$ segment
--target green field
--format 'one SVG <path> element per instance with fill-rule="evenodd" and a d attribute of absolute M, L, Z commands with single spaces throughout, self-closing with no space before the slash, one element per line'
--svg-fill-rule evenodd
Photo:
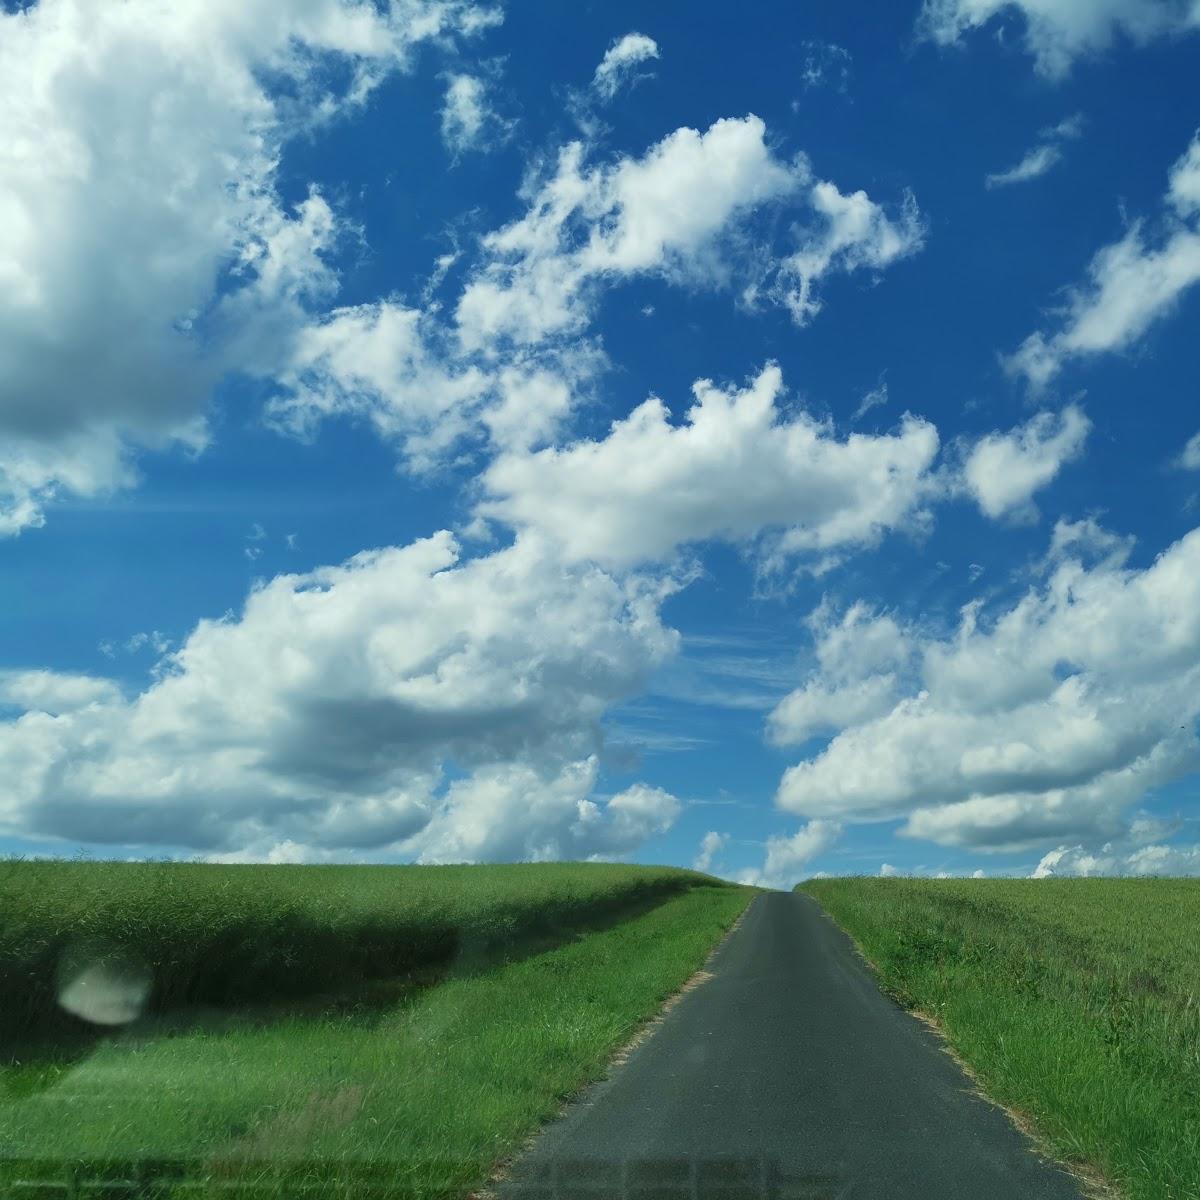
<path fill-rule="evenodd" d="M 947 880 L 854 878 L 811 880 L 797 889 L 814 897 L 855 940 L 889 991 L 902 1003 L 933 1017 L 990 1096 L 1028 1120 L 1052 1154 L 1108 1181 L 1132 1200 L 1193 1200 L 1200 1195 L 1200 880 L 1073 879 L 1069 880 Z"/>
<path fill-rule="evenodd" d="M 187 1196 L 232 1181 L 267 1193 L 438 1197 L 463 1195 L 583 1084 L 601 1074 L 610 1056 L 697 968 L 754 894 L 690 872 L 592 864 L 461 868 L 219 868 L 174 864 L 8 864 L 0 927 L 6 978 L 23 983 L 22 1033 L 9 1036 L 0 1081 L 0 1178 L 59 1180 L 74 1161 L 85 1179 L 181 1176 Z M 152 1011 L 125 1027 L 99 1030 L 65 1018 L 39 1022 L 29 999 L 54 979 L 52 945 L 62 952 L 81 939 L 138 954 L 155 971 Z M 270 959 L 245 980 L 234 979 L 229 962 L 254 964 L 255 951 Z M 336 977 L 342 950 L 349 967 L 340 985 Z M 362 947 L 387 951 L 376 961 Z"/>
<path fill-rule="evenodd" d="M 181 863 L 60 862 L 8 860 L 0 865 L 0 1038 L 15 1036 L 55 1016 L 63 963 L 111 958 L 152 980 L 148 1004 L 156 1013 L 194 1003 L 229 1004 L 306 995 L 434 965 L 468 962 L 517 945 L 522 939 L 545 937 L 715 879 L 684 870 L 608 864 L 548 864 L 487 866 L 233 866 Z"/>

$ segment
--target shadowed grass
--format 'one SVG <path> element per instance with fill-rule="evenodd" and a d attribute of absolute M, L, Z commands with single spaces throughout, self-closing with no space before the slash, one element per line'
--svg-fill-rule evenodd
<path fill-rule="evenodd" d="M 932 1015 L 993 1098 L 1025 1115 L 1058 1158 L 1097 1170 L 1134 1200 L 1193 1200 L 1200 1195 L 1200 880 L 998 880 L 942 881 L 860 878 L 809 881 L 797 889 L 813 896 L 856 941 L 886 987 L 901 1003 Z"/>
<path fill-rule="evenodd" d="M 602 1072 L 609 1058 L 697 968 L 754 894 L 750 890 L 700 885 L 635 917 L 498 966 L 463 965 L 431 987 L 399 991 L 383 1003 L 346 1004 L 265 1021 L 247 1014 L 219 1028 L 181 1027 L 166 1036 L 135 1027 L 108 1038 L 46 1085 L 0 1102 L 0 1156 L 12 1159 L 0 1176 L 61 1178 L 64 1164 L 83 1159 L 85 1176 L 182 1173 L 192 1184 L 208 1179 L 215 1194 L 223 1181 L 258 1182 L 257 1192 L 296 1195 L 306 1179 L 318 1194 L 438 1197 L 461 1195 L 484 1180 L 493 1162 L 513 1150 L 572 1093 Z"/>
<path fill-rule="evenodd" d="M 66 1033 L 58 1004 L 65 966 L 92 961 L 115 962 L 148 981 L 147 1005 L 152 1013 L 197 1003 L 227 1005 L 345 988 L 363 980 L 391 977 L 433 964 L 483 960 L 520 939 L 568 932 L 584 922 L 717 880 L 676 868 L 564 863 L 485 866 L 236 866 L 182 863 L 69 862 L 0 860 L 0 1048 L 50 1022 Z"/>

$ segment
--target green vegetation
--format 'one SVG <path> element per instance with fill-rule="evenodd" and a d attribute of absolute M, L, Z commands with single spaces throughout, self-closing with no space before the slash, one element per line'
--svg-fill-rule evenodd
<path fill-rule="evenodd" d="M 712 878 L 684 870 L 607 864 L 547 864 L 492 866 L 235 866 L 183 863 L 62 862 L 7 860 L 0 865 L 0 1039 L 19 1037 L 57 1014 L 63 967 L 108 959 L 151 980 L 148 1004 L 153 1013 L 195 1003 L 226 1005 L 342 989 L 362 980 L 389 978 L 422 967 L 484 958 L 521 940 L 569 931 L 584 921 L 662 899 Z"/>
<path fill-rule="evenodd" d="M 1123 879 L 952 881 L 856 878 L 808 881 L 797 889 L 812 895 L 853 938 L 876 969 L 884 986 L 902 1003 L 936 1018 L 952 1045 L 994 1099 L 1026 1116 L 1056 1157 L 1098 1171 L 1133 1200 L 1183 1200 L 1200 1196 L 1200 880 L 1145 880 Z"/>
<path fill-rule="evenodd" d="M 155 1195 L 228 1195 L 224 1185 L 236 1180 L 239 1194 L 443 1197 L 464 1195 L 584 1083 L 601 1075 L 611 1055 L 697 968 L 754 894 L 693 873 L 596 865 L 487 868 L 193 868 L 155 878 L 140 866 L 101 872 L 114 886 L 109 913 L 125 912 L 133 923 L 89 921 L 87 935 L 124 935 L 148 959 L 174 964 L 162 945 L 200 961 L 181 935 L 204 937 L 205 921 L 189 916 L 185 895 L 216 919 L 221 908 L 206 902 L 202 882 L 226 881 L 241 906 L 242 924 L 223 923 L 275 955 L 271 929 L 323 968 L 337 950 L 328 926 L 340 928 L 361 973 L 385 976 L 330 994 L 234 1007 L 187 1007 L 140 1019 L 125 1028 L 47 1042 L 31 1037 L 0 1077 L 0 1190 L 5 1179 L 61 1181 L 69 1163 L 79 1163 L 81 1180 L 178 1177 L 186 1188 L 160 1184 Z M 386 919 L 415 936 L 405 947 L 445 946 L 422 932 L 422 916 L 458 948 L 451 960 L 422 951 L 417 970 L 378 972 L 353 949 L 358 930 L 375 939 Z M 46 916 L 53 906 L 21 897 L 27 931 L 38 913 L 45 936 L 64 934 Z M 81 921 L 89 906 L 63 888 L 58 901 Z M 5 947 L 31 944 L 12 937 L 8 911 L 4 909 Z M 145 915 L 132 898 L 142 890 L 155 903 Z M 353 906 L 352 914 L 336 915 L 331 895 Z M 100 867 L 85 864 L 75 878 L 92 881 Z M 306 944 L 296 931 L 314 929 L 326 934 Z M 221 946 L 244 945 L 227 931 Z M 262 980 L 279 981 L 278 966 Z"/>

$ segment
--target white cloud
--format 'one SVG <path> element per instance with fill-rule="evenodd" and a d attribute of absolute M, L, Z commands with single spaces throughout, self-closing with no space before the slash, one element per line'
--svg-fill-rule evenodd
<path fill-rule="evenodd" d="M 880 865 L 879 876 L 887 878 L 892 877 L 897 877 L 901 875 L 900 869 L 889 863 L 885 862 Z"/>
<path fill-rule="evenodd" d="M 1196 135 L 1184 154 L 1173 166 L 1170 172 L 1167 201 L 1180 217 L 1193 217 L 1200 213 L 1200 135 Z"/>
<path fill-rule="evenodd" d="M 94 705 L 119 701 L 121 692 L 112 682 L 83 675 L 64 674 L 41 670 L 0 672 L 0 703 L 25 709 L 34 708 L 55 717 Z"/>
<path fill-rule="evenodd" d="M 444 143 L 456 158 L 466 151 L 493 149 L 507 139 L 512 128 L 512 123 L 501 118 L 494 109 L 488 96 L 489 84 L 484 78 L 463 73 L 453 73 L 448 76 L 445 98 L 441 112 L 441 132 Z"/>
<path fill-rule="evenodd" d="M 942 44 L 955 44 L 967 33 L 987 25 L 996 18 L 1019 13 L 1023 21 L 1025 49 L 1033 56 L 1038 72 L 1053 79 L 1065 76 L 1077 58 L 1103 53 L 1121 36 L 1141 45 L 1158 37 L 1178 35 L 1200 27 L 1200 9 L 1193 0 L 925 0 L 919 24 L 925 35 Z"/>
<path fill-rule="evenodd" d="M 487 236 L 483 245 L 493 261 L 466 287 L 456 311 L 464 344 L 470 349 L 490 344 L 498 335 L 533 343 L 555 332 L 580 328 L 589 318 L 588 298 L 580 294 L 590 280 L 655 271 L 682 278 L 700 275 L 705 258 L 714 259 L 717 238 L 740 213 L 790 193 L 796 185 L 791 169 L 774 159 L 764 141 L 765 128 L 758 118 L 718 121 L 705 133 L 680 128 L 638 159 L 621 159 L 614 165 L 585 170 L 583 143 L 572 142 L 561 150 L 553 175 L 536 190 L 525 217 Z"/>
<path fill-rule="evenodd" d="M 439 330 L 427 314 L 395 301 L 385 301 L 332 311 L 322 322 L 309 324 L 298 333 L 289 360 L 275 375 L 280 392 L 269 408 L 273 421 L 297 435 L 310 436 L 321 421 L 337 414 L 365 418 L 383 437 L 396 442 L 413 465 L 425 469 L 470 429 L 491 386 L 491 379 L 477 367 L 457 364 L 441 348 Z"/>
<path fill-rule="evenodd" d="M 814 677 L 780 701 L 767 718 L 768 739 L 777 746 L 798 745 L 816 735 L 837 732 L 882 716 L 893 707 L 913 653 L 908 636 L 890 615 L 879 615 L 862 603 L 852 605 L 838 618 L 830 604 L 824 602 L 807 620 L 815 641 L 816 669 Z"/>
<path fill-rule="evenodd" d="M 656 41 L 646 35 L 634 32 L 625 35 L 613 43 L 604 55 L 594 74 L 592 88 L 604 102 L 613 99 L 619 89 L 632 75 L 638 64 L 661 57 Z"/>
<path fill-rule="evenodd" d="M 294 213 L 284 209 L 273 187 L 281 147 L 290 135 L 361 101 L 384 74 L 407 66 L 416 43 L 493 24 L 496 15 L 459 0 L 414 0 L 385 7 L 345 0 L 302 0 L 282 6 L 263 0 L 229 0 L 167 5 L 141 0 L 112 4 L 43 0 L 34 6 L 0 13 L 0 159 L 5 163 L 0 219 L 0 534 L 41 523 L 43 506 L 60 490 L 90 497 L 134 482 L 131 454 L 139 447 L 204 446 L 206 409 L 213 383 L 248 352 L 276 346 L 295 322 L 296 306 L 327 292 L 333 278 L 321 258 L 338 235 L 338 223 L 324 200 L 314 195 Z M 262 79 L 286 79 L 287 102 L 270 96 Z M 334 74 L 345 81 L 341 91 L 329 91 Z"/>
<path fill-rule="evenodd" d="M 874 543 L 884 531 L 921 523 L 921 506 L 933 486 L 929 474 L 939 446 L 935 428 L 908 415 L 895 433 L 877 436 L 855 434 L 838 441 L 830 427 L 801 411 L 785 419 L 776 404 L 782 389 L 782 372 L 772 363 L 742 390 L 726 391 L 703 379 L 693 386 L 695 402 L 682 425 L 671 424 L 665 404 L 652 397 L 614 425 L 606 438 L 532 453 L 502 453 L 483 474 L 482 485 L 489 497 L 478 506 L 477 514 L 544 534 L 569 557 L 620 565 L 665 558 L 679 546 L 707 539 L 748 540 L 767 528 L 781 531 L 772 552 L 792 554 Z"/>
<path fill-rule="evenodd" d="M 1053 333 L 1034 332 L 1007 360 L 1008 369 L 1024 376 L 1037 389 L 1051 382 L 1070 359 L 1130 348 L 1154 323 L 1170 313 L 1185 292 L 1200 280 L 1200 135 L 1171 169 L 1160 235 L 1146 237 L 1143 222 L 1135 222 L 1120 240 L 1099 250 L 1088 267 L 1087 282 L 1069 291 L 1062 327 Z"/>
<path fill-rule="evenodd" d="M 146 649 L 151 650 L 156 656 L 161 657 L 171 648 L 171 641 L 166 635 L 157 630 L 138 632 L 129 637 L 123 646 L 127 653 L 137 653 Z"/>
<path fill-rule="evenodd" d="M 1061 518 L 1056 522 L 1047 554 L 1039 569 L 1047 572 L 1064 561 L 1073 560 L 1087 564 L 1100 563 L 1112 567 L 1120 567 L 1125 564 L 1135 545 L 1133 536 L 1122 536 L 1104 528 L 1092 517 L 1077 521 Z"/>
<path fill-rule="evenodd" d="M 240 616 L 201 623 L 160 665 L 157 681 L 129 701 L 109 682 L 38 673 L 4 677 L 4 699 L 28 711 L 0 724 L 0 828 L 11 834 L 88 841 L 181 846 L 207 853 L 264 855 L 288 841 L 319 854 L 365 850 L 440 861 L 454 858 L 619 855 L 675 819 L 676 801 L 652 789 L 633 787 L 603 805 L 590 801 L 605 710 L 640 689 L 648 672 L 674 652 L 677 637 L 659 621 L 658 607 L 670 584 L 638 579 L 617 580 L 593 567 L 564 566 L 527 541 L 464 563 L 450 534 L 442 533 L 408 546 L 361 553 L 342 565 L 277 577 L 252 591 Z"/>
<path fill-rule="evenodd" d="M 912 636 L 921 669 L 888 713 L 839 733 L 820 754 L 786 771 L 776 796 L 779 806 L 806 817 L 871 820 L 907 817 L 904 833 L 946 844 L 989 848 L 1045 845 L 1071 838 L 1112 838 L 1122 829 L 1122 812 L 1152 789 L 1198 769 L 1200 756 L 1195 727 L 1200 714 L 1200 535 L 1199 529 L 1174 544 L 1143 570 L 1129 569 L 1117 553 L 1089 568 L 1075 558 L 1062 560 L 1047 580 L 983 626 L 977 604 L 966 606 L 958 631 L 950 638 Z"/>
<path fill-rule="evenodd" d="M 1043 140 L 1052 141 L 1061 141 L 1077 139 L 1082 135 L 1086 124 L 1086 120 L 1082 112 L 1077 112 L 1054 125 L 1044 128 L 1039 135 Z"/>
<path fill-rule="evenodd" d="M 729 840 L 729 834 L 715 831 L 705 833 L 701 841 L 699 851 L 692 864 L 694 871 L 709 872 L 717 856 L 725 847 Z"/>
<path fill-rule="evenodd" d="M 886 381 L 881 381 L 878 385 L 864 396 L 852 415 L 851 421 L 857 422 L 874 408 L 884 406 L 889 402 L 889 393 Z"/>
<path fill-rule="evenodd" d="M 477 770 L 466 780 L 452 783 L 427 826 L 408 842 L 408 850 L 424 863 L 467 861 L 538 861 L 616 858 L 634 851 L 650 837 L 668 831 L 682 807 L 668 792 L 638 784 L 601 804 L 587 798 L 596 784 L 597 765 L 595 757 L 567 764 L 555 775 L 523 763 L 495 764 Z"/>
<path fill-rule="evenodd" d="M 1133 849 L 1109 842 L 1097 850 L 1088 850 L 1083 845 L 1061 846 L 1044 854 L 1030 878 L 1085 876 L 1200 876 L 1200 845 L 1146 845 Z"/>
<path fill-rule="evenodd" d="M 771 712 L 768 719 L 768 737 L 772 743 L 783 746 L 800 744 L 815 736 L 856 726 L 890 711 L 896 700 L 896 681 L 893 676 L 883 674 L 834 686 L 824 683 L 812 682 L 790 693 Z"/>
<path fill-rule="evenodd" d="M 822 303 L 813 290 L 818 281 L 829 272 L 850 272 L 863 269 L 878 271 L 922 249 L 926 230 L 913 194 L 906 193 L 894 220 L 862 190 L 843 195 L 833 183 L 822 181 L 813 185 L 809 197 L 814 212 L 822 219 L 817 229 L 800 234 L 800 249 L 782 260 L 773 292 L 790 312 L 797 325 L 804 325 L 820 312 Z"/>
<path fill-rule="evenodd" d="M 1009 515 L 1030 519 L 1037 516 L 1032 501 L 1033 494 L 1050 483 L 1065 464 L 1080 455 L 1091 427 L 1090 421 L 1077 406 L 1070 405 L 1060 415 L 1044 411 L 1008 433 L 991 433 L 977 441 L 968 454 L 963 469 L 964 483 L 984 513 L 994 519 Z"/>
<path fill-rule="evenodd" d="M 594 802 L 586 811 L 582 827 L 586 842 L 590 824 L 594 824 L 601 829 L 600 841 L 604 849 L 592 853 L 619 854 L 635 849 L 650 837 L 668 832 L 683 809 L 678 799 L 663 789 L 636 784 L 609 799 L 602 809 Z"/>
<path fill-rule="evenodd" d="M 1062 151 L 1057 145 L 1043 144 L 1033 148 L 1016 164 L 1007 170 L 986 176 L 986 186 L 991 188 L 1029 181 L 1045 174 L 1054 166 L 1062 160 Z"/>
<path fill-rule="evenodd" d="M 1187 441 L 1179 457 L 1178 462 L 1181 467 L 1188 470 L 1200 470 L 1200 432 L 1198 432 Z"/>
<path fill-rule="evenodd" d="M 602 359 L 586 342 L 529 355 L 518 352 L 483 361 L 459 354 L 433 306 L 421 310 L 390 299 L 351 308 L 335 309 L 322 320 L 308 323 L 295 337 L 288 359 L 275 372 L 276 395 L 267 407 L 268 418 L 279 430 L 310 439 L 323 421 L 341 417 L 365 421 L 384 439 L 396 446 L 409 469 L 423 474 L 443 465 L 464 443 L 488 438 L 494 447 L 524 452 L 551 439 L 572 410 L 577 394 L 595 373 Z"/>
<path fill-rule="evenodd" d="M 842 826 L 836 821 L 813 819 L 792 836 L 775 836 L 768 838 L 763 868 L 743 871 L 738 876 L 737 882 L 770 888 L 787 889 L 793 886 L 801 877 L 806 865 L 836 844 L 842 833 Z"/>
<path fill-rule="evenodd" d="M 485 263 L 466 286 L 455 311 L 464 349 L 494 351 L 497 338 L 530 345 L 584 327 L 591 318 L 598 285 L 653 273 L 676 283 L 737 290 L 748 304 L 762 295 L 786 304 L 801 324 L 821 308 L 813 289 L 822 277 L 834 271 L 878 270 L 920 247 L 923 229 L 913 198 L 907 196 L 895 220 L 861 191 L 845 196 L 830 182 L 814 180 L 804 158 L 782 163 L 766 144 L 764 123 L 754 115 L 717 121 L 705 132 L 680 127 L 640 157 L 589 168 L 581 141 L 563 146 L 551 175 L 527 189 L 530 203 L 524 217 L 484 237 Z M 813 223 L 793 231 L 799 248 L 778 258 L 755 246 L 746 223 L 753 212 L 786 202 L 799 206 Z"/>
<path fill-rule="evenodd" d="M 800 77 L 806 90 L 827 86 L 839 93 L 845 93 L 848 87 L 852 57 L 846 49 L 834 43 L 808 39 L 801 45 L 804 53 L 800 71 Z"/>

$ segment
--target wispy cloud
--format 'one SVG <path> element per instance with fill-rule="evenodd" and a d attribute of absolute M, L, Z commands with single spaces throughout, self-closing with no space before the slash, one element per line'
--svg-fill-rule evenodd
<path fill-rule="evenodd" d="M 631 32 L 616 40 L 605 53 L 593 76 L 592 88 L 602 101 L 610 101 L 625 83 L 634 78 L 634 72 L 638 65 L 660 57 L 660 50 L 654 39 L 642 33 Z"/>
<path fill-rule="evenodd" d="M 817 40 L 808 40 L 803 43 L 803 57 L 800 74 L 805 90 L 825 87 L 842 94 L 847 93 L 852 63 L 852 57 L 848 50 L 834 43 Z"/>
<path fill-rule="evenodd" d="M 854 423 L 858 421 L 874 408 L 886 405 L 889 399 L 889 394 L 886 380 L 881 379 L 878 385 L 864 396 L 851 418 Z"/>
<path fill-rule="evenodd" d="M 1031 181 L 1047 173 L 1063 159 L 1062 143 L 1078 138 L 1083 131 L 1084 119 L 1082 113 L 1077 113 L 1052 126 L 1046 127 L 1040 132 L 1038 143 L 1032 148 L 1012 167 L 1004 171 L 987 175 L 984 183 L 989 189 Z"/>

